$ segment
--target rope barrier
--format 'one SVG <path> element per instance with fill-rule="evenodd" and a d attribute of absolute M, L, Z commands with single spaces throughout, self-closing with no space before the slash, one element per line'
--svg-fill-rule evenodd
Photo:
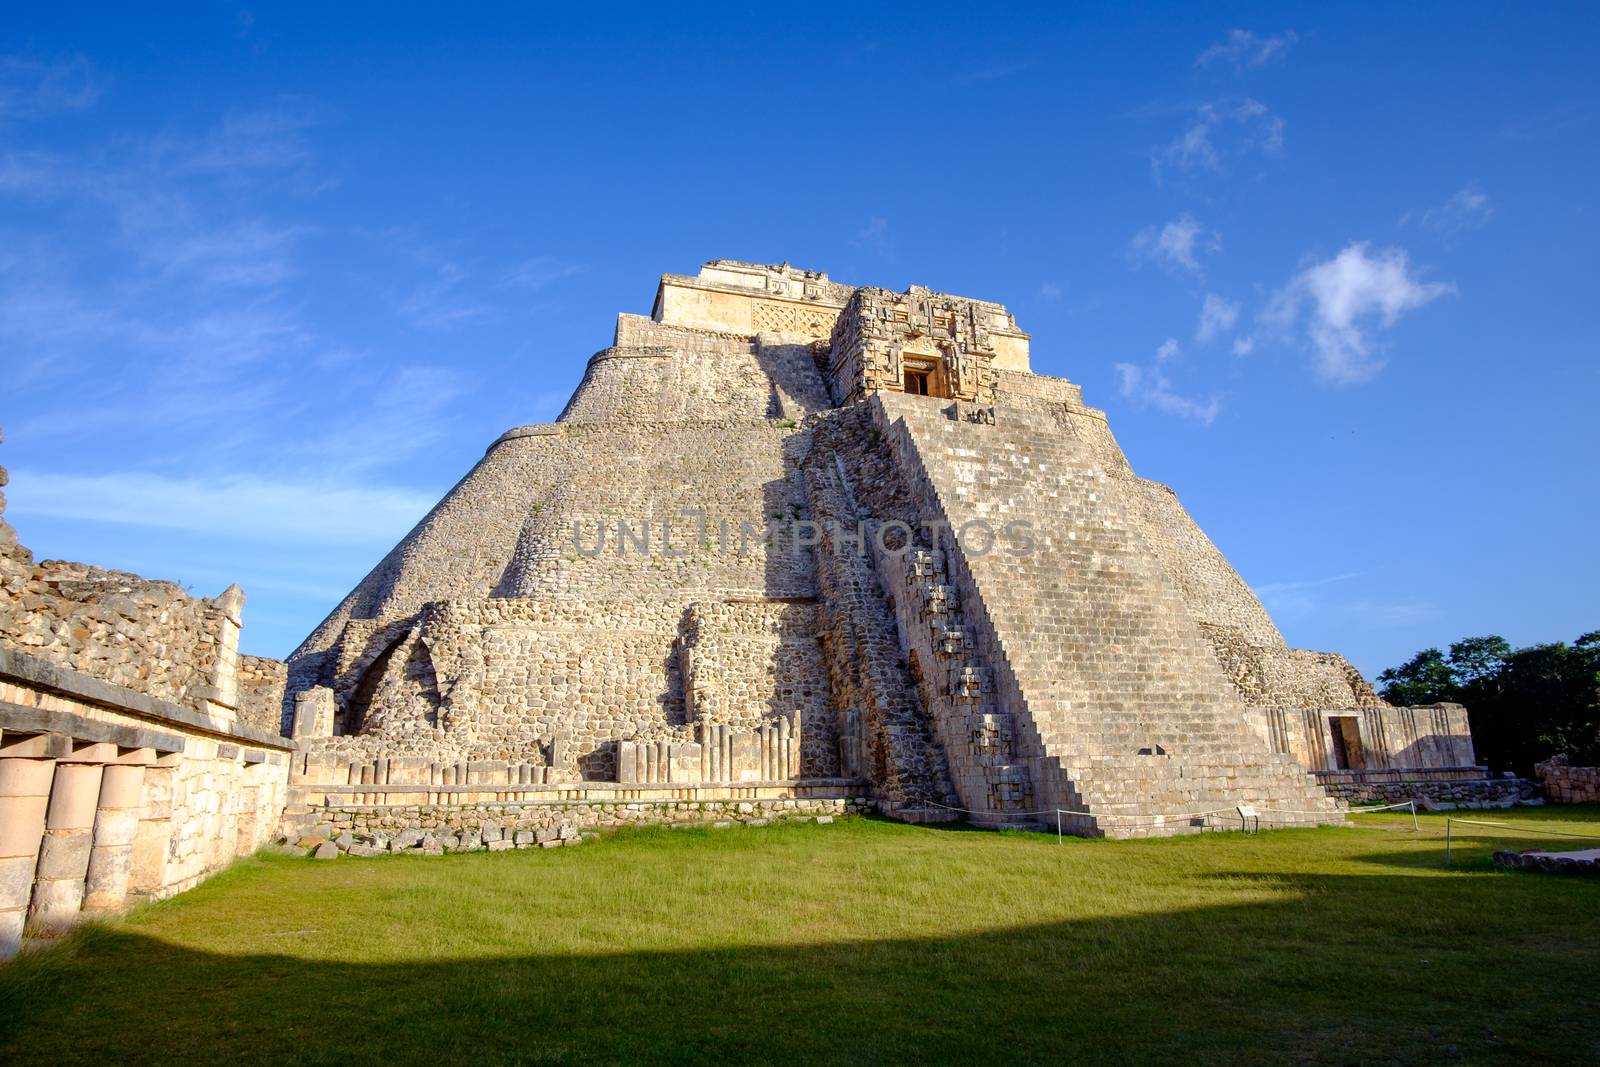
<path fill-rule="evenodd" d="M 1046 809 L 1038 811 L 1028 812 L 988 811 L 976 811 L 942 804 L 931 800 L 926 802 L 935 807 L 966 814 L 989 816 L 999 815 L 1004 816 L 1030 816 L 1052 814 L 1056 809 Z"/>
<path fill-rule="evenodd" d="M 1600 835 L 1585 834 L 1551 830 L 1546 830 L 1529 827 L 1495 823 L 1464 819 L 1458 819 L 1450 818 L 1447 822 L 1512 830 L 1518 833 L 1533 833 L 1567 837 L 1589 840 L 1600 840 Z"/>

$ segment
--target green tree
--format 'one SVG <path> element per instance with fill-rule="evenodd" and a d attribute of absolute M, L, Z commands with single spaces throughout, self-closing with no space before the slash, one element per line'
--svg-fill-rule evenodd
<path fill-rule="evenodd" d="M 1387 669 L 1378 675 L 1378 680 L 1382 688 L 1380 694 L 1389 703 L 1403 706 L 1434 703 L 1455 700 L 1457 690 L 1450 667 L 1443 652 L 1436 648 L 1427 648 L 1399 667 Z"/>
<path fill-rule="evenodd" d="M 1499 672 L 1513 651 L 1510 645 L 1504 638 L 1497 635 L 1465 638 L 1450 645 L 1448 658 L 1452 679 L 1457 687 L 1463 689 L 1491 678 Z"/>

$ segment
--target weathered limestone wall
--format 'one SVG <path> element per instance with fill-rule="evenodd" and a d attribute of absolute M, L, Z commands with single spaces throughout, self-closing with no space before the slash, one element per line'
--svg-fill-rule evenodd
<path fill-rule="evenodd" d="M 1570 804 L 1591 804 L 1600 803 L 1600 767 L 1572 767 L 1563 753 L 1535 766 L 1535 773 L 1543 788 L 1545 796 L 1553 803 Z"/>
<path fill-rule="evenodd" d="M 286 800 L 289 743 L 273 731 L 259 730 L 102 681 L 32 655 L 0 649 L 0 958 L 9 958 L 20 946 L 25 928 L 44 935 L 73 924 L 84 914 L 111 913 L 133 901 L 162 898 L 180 892 L 265 843 L 276 830 Z"/>

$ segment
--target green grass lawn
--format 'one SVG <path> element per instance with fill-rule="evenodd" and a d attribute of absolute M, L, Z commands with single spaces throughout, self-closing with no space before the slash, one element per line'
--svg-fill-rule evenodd
<path fill-rule="evenodd" d="M 0 969 L 0 1063 L 313 1063 L 716 1062 L 1261 1062 L 1265 1063 L 1600 1062 L 1600 880 L 1493 871 L 1491 847 L 1584 847 L 1530 831 L 1559 828 L 1600 835 L 1600 809 L 1544 808 L 1481 815 L 1528 831 L 1472 829 L 1443 869 L 1443 816 L 1424 816 L 1422 833 L 1409 832 L 1410 816 L 1362 816 L 1359 827 L 1134 842 L 1056 841 L 1053 836 L 914 827 L 869 820 L 749 829 L 633 832 L 574 849 L 324 862 L 276 856 L 248 859 L 184 896 L 141 909 Z"/>

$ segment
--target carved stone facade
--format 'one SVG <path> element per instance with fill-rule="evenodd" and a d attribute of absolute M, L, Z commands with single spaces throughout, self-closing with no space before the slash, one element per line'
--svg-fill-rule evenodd
<path fill-rule="evenodd" d="M 878 391 L 898 391 L 986 404 L 993 404 L 998 369 L 1027 370 L 1027 336 L 1016 329 L 1014 320 L 1002 305 L 942 294 L 914 285 L 905 294 L 869 287 L 856 290 L 833 326 L 826 359 L 832 394 L 842 403 L 854 402 Z"/>

